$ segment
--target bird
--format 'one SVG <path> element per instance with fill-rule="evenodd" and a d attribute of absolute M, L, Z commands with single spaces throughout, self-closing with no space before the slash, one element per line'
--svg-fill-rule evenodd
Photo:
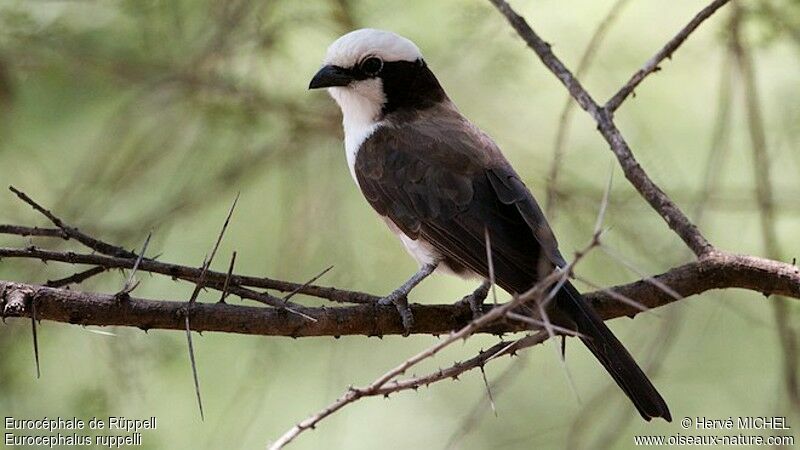
<path fill-rule="evenodd" d="M 477 315 L 492 282 L 511 294 L 523 294 L 551 272 L 568 268 L 553 232 L 535 198 L 493 140 L 459 112 L 428 65 L 416 43 L 390 31 L 366 28 L 343 34 L 328 47 L 323 63 L 309 83 L 309 89 L 326 89 L 341 109 L 346 159 L 350 173 L 364 197 L 419 265 L 419 270 L 403 284 L 379 302 L 384 305 L 394 304 L 400 312 L 407 331 L 413 326 L 413 319 L 406 298 L 414 287 L 435 271 L 482 281 L 479 287 L 464 299 Z M 553 323 L 573 329 L 647 421 L 659 417 L 671 422 L 669 407 L 640 367 L 579 291 L 567 279 L 547 307 Z M 486 248 L 490 247 L 491 265 Z"/>

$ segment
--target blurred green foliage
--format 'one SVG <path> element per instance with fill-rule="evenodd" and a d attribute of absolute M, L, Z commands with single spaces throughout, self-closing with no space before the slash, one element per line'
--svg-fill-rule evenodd
<path fill-rule="evenodd" d="M 181 0 L 55 1 L 0 0 L 0 184 L 18 186 L 72 223 L 110 241 L 137 248 L 151 229 L 155 235 L 149 251 L 168 261 L 199 265 L 211 246 L 232 198 L 241 191 L 241 200 L 214 266 L 224 271 L 231 251 L 238 251 L 237 271 L 303 281 L 333 263 L 322 283 L 385 294 L 411 274 L 415 266 L 361 198 L 345 167 L 338 111 L 329 97 L 305 90 L 329 43 L 349 29 L 365 26 L 392 29 L 415 40 L 461 111 L 496 139 L 536 195 L 543 199 L 555 135 L 566 92 L 485 0 L 380 2 L 372 0 L 290 1 L 193 1 Z M 351 384 L 362 385 L 434 341 L 432 337 L 395 338 L 290 339 L 211 334 L 194 339 L 207 420 L 199 421 L 183 333 L 115 328 L 112 337 L 74 326 L 44 322 L 39 331 L 43 377 L 35 380 L 28 323 L 12 320 L 0 330 L 0 416 L 158 416 L 159 431 L 144 433 L 145 448 L 261 448 L 301 418 L 327 404 Z M 678 425 L 643 422 L 583 347 L 569 342 L 566 358 L 580 401 L 576 397 L 550 344 L 526 352 L 525 363 L 499 360 L 486 368 L 490 381 L 512 365 L 519 367 L 496 387 L 497 418 L 487 408 L 463 437 L 459 431 L 474 405 L 487 396 L 479 373 L 386 400 L 368 399 L 350 407 L 299 439 L 294 448 L 442 448 L 455 437 L 456 448 L 629 448 L 634 433 L 678 433 Z M 729 250 L 763 255 L 740 82 L 729 58 L 729 11 L 724 9 L 705 24 L 617 113 L 619 124 L 644 168 L 686 211 L 691 212 L 711 241 Z M 769 302 L 753 292 L 716 291 L 628 320 L 615 320 L 611 325 L 652 376 L 677 416 L 791 415 L 795 429 L 800 422 L 785 397 L 781 355 Z M 744 34 L 755 60 L 776 196 L 778 238 L 786 260 L 798 255 L 800 218 L 800 3 L 793 0 L 745 2 Z M 582 80 L 596 99 L 606 99 L 707 2 L 628 2 Z M 590 238 L 600 197 L 613 161 L 590 119 L 578 111 L 571 128 L 552 223 L 567 256 Z M 689 259 L 689 252 L 616 171 L 604 242 L 642 273 L 658 273 Z M 575 67 L 594 30 L 614 1 L 544 0 L 516 4 L 569 67 Z M 603 286 L 640 278 L 612 256 L 597 251 L 577 268 L 581 276 Z M 0 279 L 38 282 L 70 274 L 75 268 L 8 259 L 0 261 Z M 475 286 L 439 276 L 416 289 L 413 301 L 453 302 Z M 145 276 L 137 296 L 187 300 L 192 286 Z M 417 373 L 464 359 L 497 340 L 481 335 L 421 366 Z M 0 223 L 46 224 L 10 194 L 0 196 Z M 86 283 L 82 289 L 114 292 L 126 277 L 115 272 Z M 28 245 L 27 238 L 1 237 L 0 245 Z M 37 246 L 69 245 L 35 238 Z M 200 300 L 216 301 L 211 292 Z"/>

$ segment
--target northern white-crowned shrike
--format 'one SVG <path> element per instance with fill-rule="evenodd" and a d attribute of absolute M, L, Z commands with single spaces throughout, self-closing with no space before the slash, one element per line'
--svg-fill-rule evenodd
<path fill-rule="evenodd" d="M 493 140 L 460 114 L 439 83 L 413 42 L 390 32 L 372 29 L 361 29 L 342 36 L 329 47 L 323 65 L 310 82 L 309 89 L 326 88 L 342 110 L 347 162 L 351 173 L 364 196 L 421 267 L 413 277 L 383 300 L 384 304 L 395 303 L 402 314 L 407 294 L 423 279 L 435 271 L 443 271 L 467 278 L 490 279 L 486 245 L 488 233 L 496 284 L 512 294 L 525 292 L 544 276 L 567 265 L 559 251 L 557 242 L 538 204 Z M 646 420 L 656 417 L 672 420 L 666 403 L 628 352 L 603 322 L 593 308 L 570 283 L 566 282 L 548 306 L 548 314 L 553 322 L 574 330 L 626 394 Z M 485 281 L 470 298 L 475 309 L 485 298 L 489 283 Z M 404 324 L 411 328 L 410 315 L 406 308 Z"/>

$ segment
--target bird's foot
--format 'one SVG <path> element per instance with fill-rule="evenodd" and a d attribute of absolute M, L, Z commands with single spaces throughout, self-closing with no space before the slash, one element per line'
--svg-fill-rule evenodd
<path fill-rule="evenodd" d="M 482 315 L 482 306 L 489 292 L 491 285 L 487 280 L 474 291 L 457 302 L 457 305 L 463 305 L 465 304 L 469 306 L 473 314 L 473 318 L 476 319 Z"/>
<path fill-rule="evenodd" d="M 409 306 L 406 292 L 399 288 L 387 296 L 379 300 L 378 304 L 386 306 L 387 305 L 394 304 L 401 318 L 404 329 L 404 338 L 409 335 L 414 323 L 413 315 Z"/>
<path fill-rule="evenodd" d="M 404 336 L 408 336 L 414 323 L 414 319 L 408 304 L 407 297 L 411 290 L 436 269 L 438 263 L 424 264 L 417 272 L 400 287 L 387 296 L 379 300 L 379 305 L 385 305 L 394 304 L 396 307 L 401 317 L 404 329 Z"/>

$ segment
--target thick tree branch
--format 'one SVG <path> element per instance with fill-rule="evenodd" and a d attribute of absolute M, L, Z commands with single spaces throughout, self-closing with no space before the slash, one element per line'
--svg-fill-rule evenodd
<path fill-rule="evenodd" d="M 366 305 L 330 308 L 322 307 L 296 307 L 300 313 L 313 317 L 315 322 L 280 308 L 241 306 L 219 303 L 198 303 L 192 307 L 191 330 L 292 337 L 322 336 L 403 334 L 404 330 L 395 308 Z M 121 300 L 112 295 L 51 288 L 26 284 L 0 281 L 5 316 L 30 317 L 29 303 L 35 296 L 37 303 L 37 319 L 85 325 L 116 326 L 130 326 L 145 329 L 184 329 L 185 301 L 162 301 L 133 298 Z M 793 265 L 751 256 L 715 252 L 701 259 L 675 268 L 653 278 L 684 297 L 696 295 L 712 289 L 741 288 L 772 295 L 800 298 L 800 269 Z M 472 314 L 468 306 L 415 304 L 411 307 L 416 320 L 413 334 L 444 334 L 464 326 L 472 320 Z M 639 281 L 611 288 L 615 293 L 634 299 L 650 308 L 656 308 L 676 301 L 675 297 L 648 280 Z M 641 310 L 620 302 L 612 295 L 602 290 L 586 294 L 604 319 L 635 315 Z M 529 330 L 529 325 L 516 322 L 503 322 L 484 328 L 481 332 L 500 333 Z M 338 291 L 347 296 L 349 291 Z M 24 301 L 20 302 L 20 292 Z"/>

